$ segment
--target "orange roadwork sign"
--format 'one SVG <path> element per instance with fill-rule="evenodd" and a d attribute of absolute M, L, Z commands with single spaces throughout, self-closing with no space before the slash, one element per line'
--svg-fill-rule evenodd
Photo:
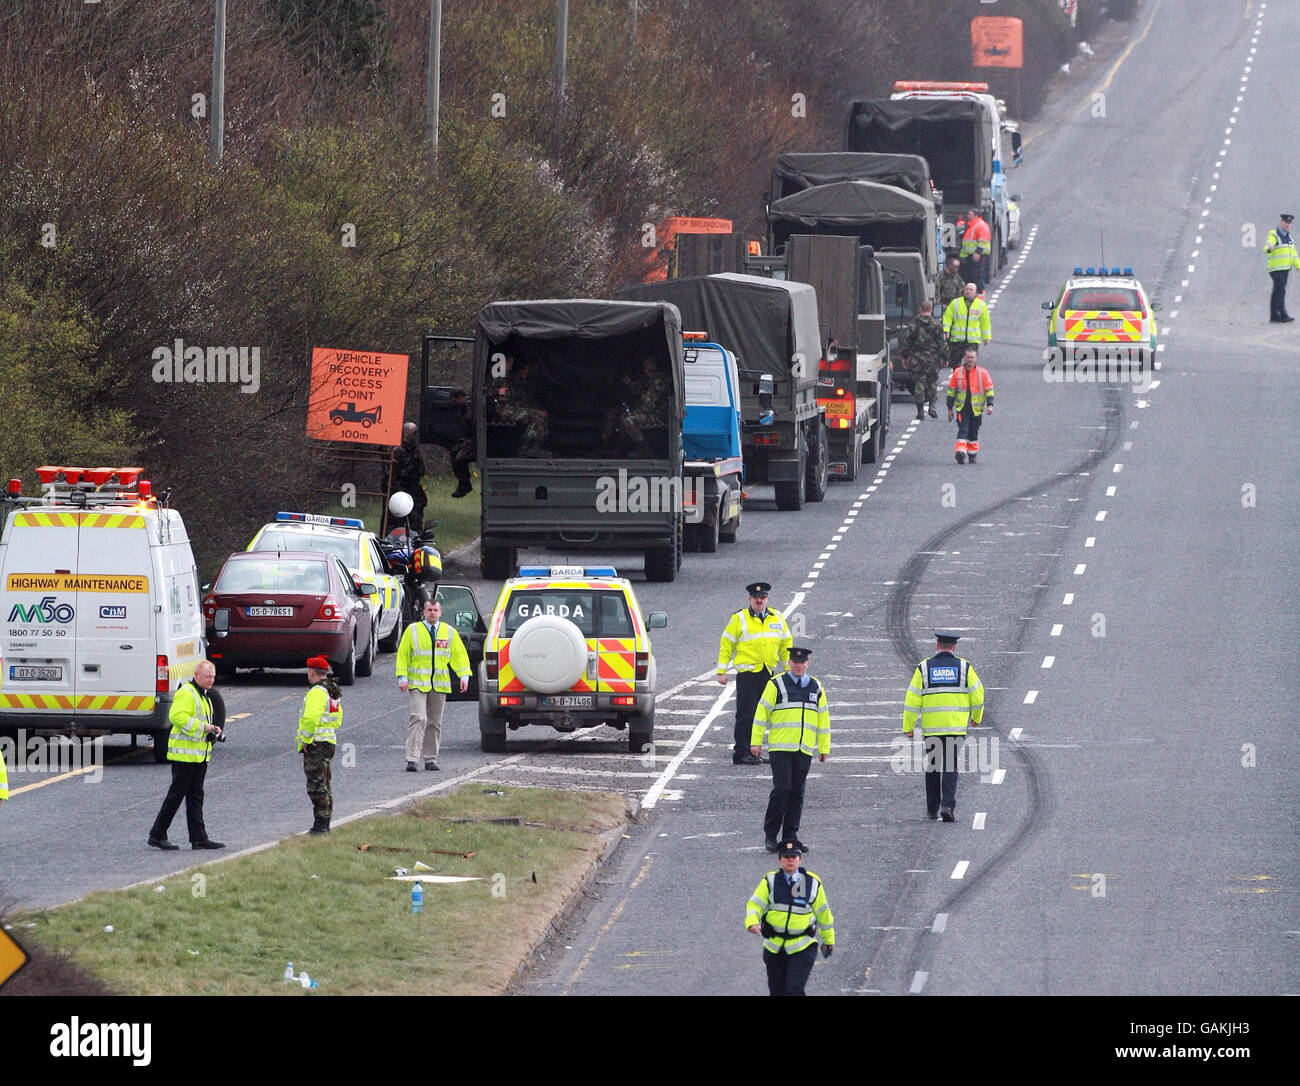
<path fill-rule="evenodd" d="M 307 421 L 307 437 L 317 439 L 385 446 L 400 446 L 405 403 L 409 355 L 317 347 L 313 348 L 310 392 Z"/>
<path fill-rule="evenodd" d="M 26 964 L 28 960 L 27 954 L 9 934 L 0 929 L 0 986 L 2 986 Z"/>
<path fill-rule="evenodd" d="M 972 53 L 972 63 L 975 67 L 1020 69 L 1023 65 L 1023 31 L 1022 20 L 1014 17 L 982 16 L 972 18 L 971 25 Z"/>

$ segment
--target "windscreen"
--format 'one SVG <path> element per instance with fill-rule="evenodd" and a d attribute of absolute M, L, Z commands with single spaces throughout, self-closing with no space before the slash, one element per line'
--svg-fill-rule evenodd
<path fill-rule="evenodd" d="M 308 551 L 332 555 L 340 559 L 346 567 L 358 566 L 358 549 L 356 539 L 313 532 L 295 532 L 267 530 L 262 533 L 250 549 L 254 552 L 265 551 Z"/>
<path fill-rule="evenodd" d="M 619 592 L 554 588 L 516 592 L 512 597 L 503 628 L 503 636 L 512 636 L 523 622 L 540 615 L 552 615 L 569 619 L 580 629 L 585 637 L 631 637 L 635 633 L 623 593 Z"/>
<path fill-rule="evenodd" d="M 214 592 L 227 594 L 260 591 L 286 591 L 303 593 L 324 594 L 329 591 L 329 578 L 324 562 L 301 559 L 240 559 L 230 560 L 223 570 L 214 588 Z"/>
<path fill-rule="evenodd" d="M 1138 291 L 1134 289 L 1111 287 L 1082 287 L 1068 291 L 1061 307 L 1064 310 L 1076 310 L 1083 311 L 1106 310 L 1139 311 L 1143 308 Z"/>

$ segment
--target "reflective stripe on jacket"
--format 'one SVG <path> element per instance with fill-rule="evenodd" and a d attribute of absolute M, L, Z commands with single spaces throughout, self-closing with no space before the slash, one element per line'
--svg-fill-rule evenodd
<path fill-rule="evenodd" d="M 0 800 L 8 800 L 9 796 L 7 773 L 7 769 L 2 751 L 0 751 Z"/>
<path fill-rule="evenodd" d="M 1266 238 L 1265 250 L 1268 272 L 1295 269 L 1300 271 L 1300 256 L 1291 234 L 1274 229 L 1270 230 Z"/>
<path fill-rule="evenodd" d="M 747 905 L 745 919 L 745 928 L 766 923 L 777 934 L 764 936 L 764 948 L 774 953 L 796 954 L 814 943 L 814 935 L 819 931 L 825 944 L 832 947 L 835 941 L 833 917 L 820 880 L 816 875 L 801 867 L 792 892 L 783 870 L 769 872 L 758 884 Z"/>
<path fill-rule="evenodd" d="M 946 397 L 947 405 L 957 411 L 961 411 L 966 405 L 969 385 L 970 401 L 974 414 L 982 416 L 986 404 L 991 407 L 994 400 L 994 389 L 991 377 L 987 369 L 979 366 L 973 368 L 973 376 L 968 382 L 966 366 L 957 366 L 950 377 Z"/>
<path fill-rule="evenodd" d="M 911 736 L 919 715 L 923 736 L 938 735 L 962 735 L 966 733 L 968 720 L 978 725 L 982 719 L 984 699 L 982 684 L 972 664 L 952 653 L 941 652 L 917 665 L 906 695 L 903 716 L 903 732 Z"/>
<path fill-rule="evenodd" d="M 943 329 L 950 342 L 978 343 L 991 341 L 991 328 L 988 307 L 982 298 L 977 297 L 968 304 L 963 295 L 950 303 L 943 315 Z"/>
<path fill-rule="evenodd" d="M 724 673 L 734 658 L 736 669 L 740 671 L 756 671 L 766 668 L 775 673 L 785 669 L 793 637 L 782 615 L 769 607 L 762 618 L 756 617 L 749 608 L 743 608 L 732 615 L 721 637 L 717 663 L 717 674 Z"/>
<path fill-rule="evenodd" d="M 759 748 L 767 735 L 769 751 L 801 752 L 806 755 L 829 754 L 830 746 L 829 714 L 824 688 L 817 678 L 807 675 L 807 686 L 800 687 L 792 673 L 786 672 L 767 682 L 754 715 L 750 746 Z"/>
<path fill-rule="evenodd" d="M 209 761 L 211 756 L 211 745 L 206 738 L 206 726 L 214 720 L 211 700 L 192 680 L 182 685 L 174 696 L 169 713 L 171 728 L 168 741 L 168 761 L 199 763 Z"/>
<path fill-rule="evenodd" d="M 991 254 L 991 237 L 989 225 L 982 217 L 978 216 L 968 223 L 960 248 L 960 257 L 966 258 L 972 255 L 977 251 L 984 255 Z"/>
<path fill-rule="evenodd" d="M 342 721 L 341 701 L 331 697 L 323 682 L 310 687 L 305 697 L 296 735 L 297 749 L 300 753 L 306 745 L 315 742 L 325 742 L 336 745 L 338 730 Z"/>
<path fill-rule="evenodd" d="M 411 689 L 426 692 L 431 690 L 443 693 L 451 693 L 450 670 L 463 678 L 470 677 L 470 666 L 467 651 L 457 631 L 450 625 L 440 620 L 432 637 L 425 622 L 422 620 L 407 627 L 399 645 L 396 662 L 396 677 L 406 678 Z"/>

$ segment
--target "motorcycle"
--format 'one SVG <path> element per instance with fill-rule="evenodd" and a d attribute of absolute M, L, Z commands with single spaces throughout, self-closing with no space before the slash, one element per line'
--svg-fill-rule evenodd
<path fill-rule="evenodd" d="M 390 497 L 389 511 L 401 523 L 378 542 L 393 575 L 402 579 L 404 589 L 401 621 L 402 629 L 421 618 L 425 601 L 435 598 L 442 571 L 441 554 L 435 545 L 433 527 L 422 531 L 414 529 L 409 519 L 414 503 L 410 495 L 399 490 Z"/>

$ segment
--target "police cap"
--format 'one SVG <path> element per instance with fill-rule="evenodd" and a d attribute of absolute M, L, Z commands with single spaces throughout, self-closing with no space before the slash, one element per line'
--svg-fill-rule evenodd
<path fill-rule="evenodd" d="M 958 634 L 946 631 L 935 631 L 934 635 L 937 641 L 943 643 L 956 644 L 960 638 Z"/>
<path fill-rule="evenodd" d="M 801 856 L 803 851 L 801 844 L 797 841 L 789 841 L 781 844 L 778 851 L 778 855 L 782 857 L 787 856 Z"/>
<path fill-rule="evenodd" d="M 812 654 L 813 649 L 804 647 L 792 647 L 789 651 L 789 658 L 791 662 L 806 662 Z"/>
<path fill-rule="evenodd" d="M 1280 214 L 1280 219 L 1285 222 L 1290 223 L 1294 221 L 1295 216 L 1293 214 L 1285 213 Z"/>
<path fill-rule="evenodd" d="M 763 581 L 756 581 L 746 586 L 750 597 L 765 596 L 769 594 L 771 589 L 771 584 Z"/>
<path fill-rule="evenodd" d="M 307 668 L 326 672 L 330 672 L 330 664 L 327 658 L 320 656 L 315 656 L 307 659 L 306 664 Z"/>

